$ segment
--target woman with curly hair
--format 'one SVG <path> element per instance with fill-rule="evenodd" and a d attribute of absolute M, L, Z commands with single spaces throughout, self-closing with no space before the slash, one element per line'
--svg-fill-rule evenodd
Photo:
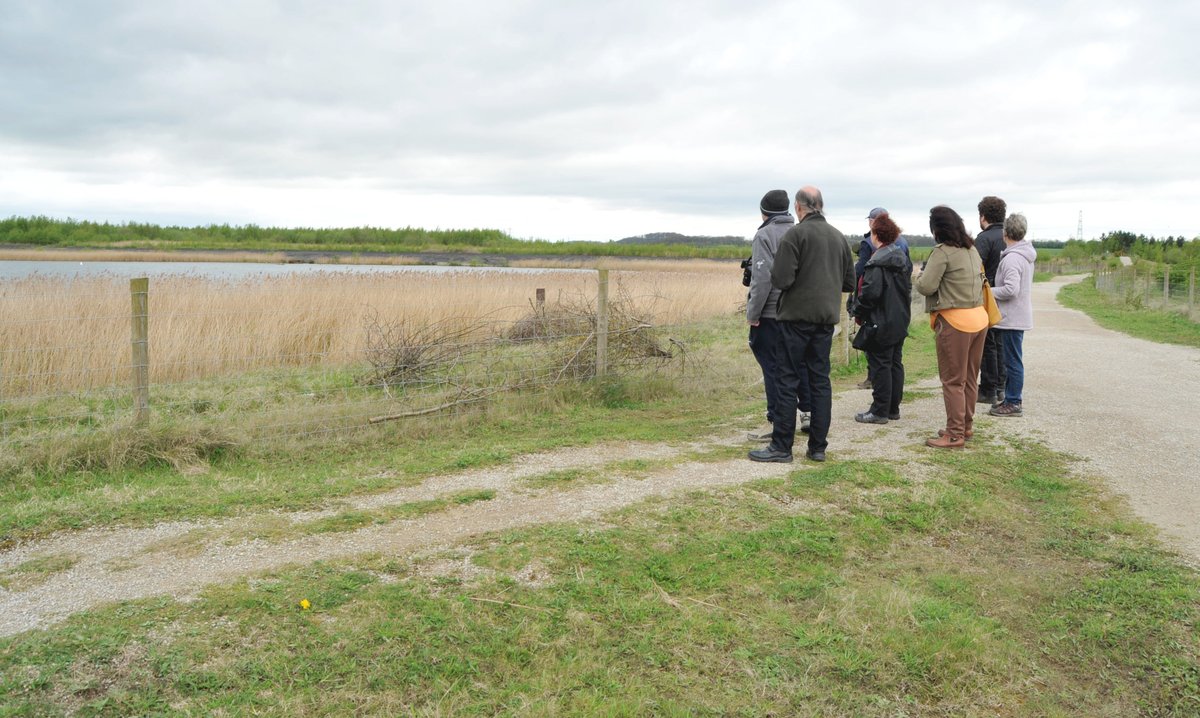
<path fill-rule="evenodd" d="M 885 424 L 900 417 L 900 405 L 904 384 L 902 353 L 911 317 L 912 264 L 903 248 L 895 244 L 901 230 L 887 213 L 882 213 L 872 222 L 869 240 L 874 250 L 864 267 L 861 287 L 854 303 L 854 315 L 862 324 L 854 345 L 866 352 L 872 384 L 872 404 L 868 410 L 855 415 L 855 420 L 861 423 Z"/>
<path fill-rule="evenodd" d="M 978 378 L 984 342 L 988 327 L 988 315 L 983 306 L 983 262 L 959 214 L 947 206 L 936 206 L 930 211 L 930 229 L 936 243 L 915 286 L 926 299 L 926 306 L 934 333 L 939 374 L 942 382 L 947 425 L 925 443 L 929 446 L 939 448 L 959 448 L 973 435 L 973 417 L 978 394 Z"/>

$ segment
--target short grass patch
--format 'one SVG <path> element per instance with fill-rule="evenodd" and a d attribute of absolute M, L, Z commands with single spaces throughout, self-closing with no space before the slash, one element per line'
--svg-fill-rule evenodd
<path fill-rule="evenodd" d="M 1065 306 L 1082 311 L 1103 327 L 1155 342 L 1200 347 L 1200 324 L 1179 313 L 1153 310 L 1108 298 L 1096 290 L 1094 279 L 1090 277 L 1080 282 L 1064 286 L 1059 292 L 1058 297 Z"/>
<path fill-rule="evenodd" d="M 60 627 L 0 640 L 0 712 L 7 714 L 275 714 L 894 716 L 903 715 L 1194 716 L 1200 708 L 1200 579 L 1155 543 L 1152 533 L 1090 479 L 1072 473 L 1070 459 L 1039 446 L 980 441 L 964 452 L 922 454 L 908 463 L 832 462 L 745 487 L 650 501 L 607 515 L 600 523 L 544 525 L 487 536 L 454 551 L 480 570 L 434 575 L 415 562 L 380 555 L 342 563 L 320 563 L 211 588 L 189 605 L 161 599 L 122 604 L 75 617 Z"/>
<path fill-rule="evenodd" d="M 0 570 L 0 588 L 13 591 L 23 591 L 43 583 L 55 574 L 68 570 L 75 566 L 79 560 L 77 556 L 66 554 L 52 554 L 54 555 L 37 556 L 6 570 Z"/>

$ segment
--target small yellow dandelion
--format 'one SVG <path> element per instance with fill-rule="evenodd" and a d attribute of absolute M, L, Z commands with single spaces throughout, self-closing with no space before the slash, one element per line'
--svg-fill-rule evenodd
<path fill-rule="evenodd" d="M 299 601 L 299 607 L 303 610 L 309 610 L 311 607 L 311 602 L 307 599 L 303 599 Z"/>

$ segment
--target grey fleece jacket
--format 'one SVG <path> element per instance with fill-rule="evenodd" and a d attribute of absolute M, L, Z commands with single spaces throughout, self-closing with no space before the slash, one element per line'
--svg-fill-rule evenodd
<path fill-rule="evenodd" d="M 1033 318 L 1031 296 L 1033 272 L 1037 254 L 1031 243 L 1023 240 L 1003 250 L 996 273 L 996 282 L 993 288 L 993 294 L 1002 315 L 1002 321 L 995 326 L 996 329 L 1029 330 L 1033 327 Z"/>
<path fill-rule="evenodd" d="M 771 274 L 780 238 L 796 223 L 790 214 L 772 217 L 758 230 L 752 241 L 751 283 L 748 291 L 746 314 L 748 322 L 757 322 L 760 318 L 776 319 L 780 290 L 774 288 L 771 282 Z"/>

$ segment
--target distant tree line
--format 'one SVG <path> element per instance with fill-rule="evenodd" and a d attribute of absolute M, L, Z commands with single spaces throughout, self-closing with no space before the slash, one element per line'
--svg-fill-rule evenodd
<path fill-rule="evenodd" d="M 614 242 L 553 241 L 517 239 L 497 229 L 430 230 L 410 227 L 395 229 L 371 227 L 339 228 L 286 228 L 220 224 L 192 227 L 164 226 L 148 223 L 106 223 L 35 216 L 0 219 L 0 244 L 88 248 L 181 249 L 200 250 L 308 251 L 419 253 L 458 252 L 470 254 L 615 256 L 734 259 L 745 255 L 748 243 L 741 237 L 708 238 L 719 241 L 699 243 L 657 241 L 643 244 Z"/>

